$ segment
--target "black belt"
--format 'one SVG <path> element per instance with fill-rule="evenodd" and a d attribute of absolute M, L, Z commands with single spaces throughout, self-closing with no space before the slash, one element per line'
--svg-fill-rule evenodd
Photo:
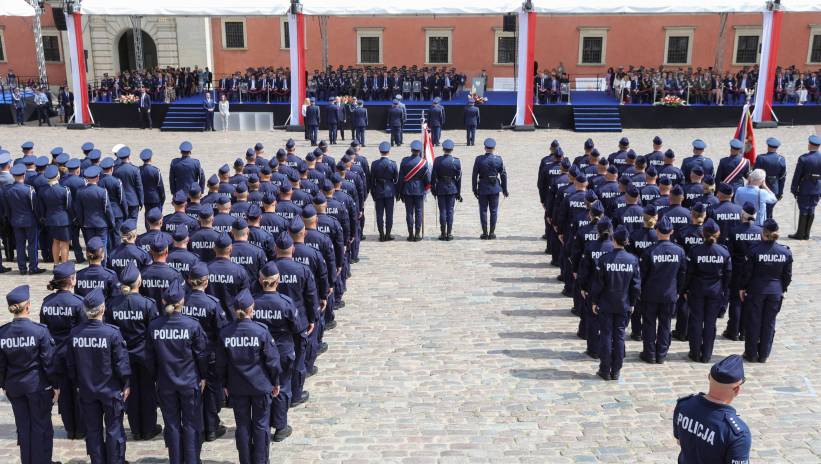
<path fill-rule="evenodd" d="M 438 177 L 438 180 L 445 181 L 451 181 L 455 180 L 455 178 L 450 176 L 442 176 Z"/>
<path fill-rule="evenodd" d="M 821 180 L 821 174 L 808 174 L 802 177 L 802 181 L 817 181 Z"/>

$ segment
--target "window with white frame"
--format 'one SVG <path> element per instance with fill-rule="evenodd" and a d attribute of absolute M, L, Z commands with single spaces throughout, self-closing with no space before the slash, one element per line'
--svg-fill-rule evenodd
<path fill-rule="evenodd" d="M 692 58 L 694 27 L 669 27 L 665 29 L 665 42 L 664 65 L 687 65 L 691 64 Z"/>
<path fill-rule="evenodd" d="M 760 47 L 762 30 L 760 26 L 736 26 L 735 31 L 735 36 L 733 52 L 733 65 L 749 65 L 758 63 L 760 56 Z"/>
<path fill-rule="evenodd" d="M 285 17 L 280 17 L 280 49 L 290 49 L 290 38 L 289 21 L 287 16 L 283 16 Z"/>
<path fill-rule="evenodd" d="M 505 31 L 501 28 L 496 28 L 494 31 L 494 64 L 499 65 L 506 65 L 515 63 L 517 45 L 516 40 L 515 33 L 511 31 Z"/>
<path fill-rule="evenodd" d="M 814 25 L 810 27 L 809 43 L 807 64 L 821 64 L 821 25 Z"/>
<path fill-rule="evenodd" d="M 383 55 L 383 28 L 359 28 L 356 30 L 357 50 L 357 64 L 381 64 Z"/>
<path fill-rule="evenodd" d="M 606 56 L 606 41 L 608 28 L 584 28 L 579 28 L 579 44 L 578 65 L 604 65 Z"/>
<path fill-rule="evenodd" d="M 1 26 L 0 29 L 0 62 L 6 62 L 6 57 L 5 55 L 6 51 L 4 37 L 4 30 Z"/>
<path fill-rule="evenodd" d="M 451 64 L 451 58 L 452 28 L 426 28 L 425 31 L 426 64 Z"/>
<path fill-rule="evenodd" d="M 245 49 L 247 41 L 246 32 L 246 22 L 244 18 L 242 19 L 230 18 L 232 19 L 223 19 L 222 24 L 222 38 L 223 48 L 228 49 Z"/>
<path fill-rule="evenodd" d="M 55 29 L 42 29 L 42 40 L 44 56 L 46 62 L 62 62 L 62 48 L 60 32 Z"/>

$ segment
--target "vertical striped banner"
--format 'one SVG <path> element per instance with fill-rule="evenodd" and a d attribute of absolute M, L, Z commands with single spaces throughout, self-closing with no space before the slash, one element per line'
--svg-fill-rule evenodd
<path fill-rule="evenodd" d="M 515 122 L 517 126 L 534 124 L 533 115 L 533 73 L 536 21 L 536 13 L 522 9 L 518 13 L 517 67 L 517 110 Z"/>
<path fill-rule="evenodd" d="M 777 56 L 780 43 L 780 35 L 783 16 L 783 11 L 777 10 L 768 10 L 763 12 L 761 56 L 759 77 L 756 88 L 755 105 L 753 112 L 753 122 L 772 121 L 772 112 L 771 114 L 775 72 L 777 65 Z"/>
<path fill-rule="evenodd" d="M 291 79 L 291 113 L 290 124 L 295 126 L 304 124 L 301 110 L 301 106 L 306 94 L 305 70 L 304 23 L 304 15 L 300 13 L 295 14 L 289 13 L 289 36 Z"/>
<path fill-rule="evenodd" d="M 69 41 L 70 60 L 72 83 L 72 90 L 74 94 L 74 124 L 91 124 L 91 119 L 89 108 L 86 68 L 82 30 L 82 18 L 80 13 L 66 13 L 67 36 Z"/>

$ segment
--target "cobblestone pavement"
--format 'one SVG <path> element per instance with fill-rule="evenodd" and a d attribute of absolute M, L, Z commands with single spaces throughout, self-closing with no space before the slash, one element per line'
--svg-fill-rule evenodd
<path fill-rule="evenodd" d="M 567 154 L 578 155 L 586 135 L 565 131 L 522 133 L 481 130 L 477 138 L 496 137 L 510 180 L 510 198 L 502 200 L 497 241 L 480 241 L 476 203 L 467 180 L 463 180 L 465 203 L 458 203 L 453 242 L 438 242 L 433 199 L 426 201 L 427 236 L 421 243 L 404 242 L 403 205 L 397 205 L 395 231 L 401 240 L 389 243 L 374 241 L 373 207 L 368 203 L 367 237 L 346 296 L 348 306 L 338 312 L 339 327 L 326 336 L 331 349 L 318 360 L 319 374 L 306 382 L 312 400 L 290 411 L 293 437 L 272 447 L 272 462 L 522 462 L 545 463 L 584 462 L 673 462 L 677 452 L 670 419 L 676 398 L 705 388 L 709 366 L 686 361 L 686 344 L 674 341 L 668 363 L 650 366 L 639 361 L 640 343 L 628 341 L 626 362 L 620 382 L 604 382 L 593 375 L 598 365 L 583 354 L 584 342 L 575 337 L 577 322 L 544 254 L 542 214 L 535 186 L 536 168 L 551 139 L 559 138 Z M 735 405 L 753 430 L 753 462 L 821 462 L 821 405 L 816 390 L 821 383 L 818 343 L 821 323 L 815 294 L 821 282 L 813 273 L 821 256 L 821 226 L 816 226 L 814 241 L 788 243 L 796 254 L 793 283 L 781 313 L 773 353 L 768 364 L 746 365 L 747 381 Z M 180 134 L 129 130 L 67 131 L 61 128 L 0 128 L 0 145 L 12 148 L 31 138 L 42 151 L 59 144 L 73 154 L 87 138 L 107 149 L 122 141 L 135 151 L 149 145 L 164 175 L 180 141 L 189 137 L 208 174 L 239 156 L 256 141 L 262 141 L 270 154 L 290 136 L 285 133 Z M 604 155 L 613 150 L 620 135 L 629 136 L 638 153 L 650 152 L 650 139 L 657 133 L 682 159 L 694 137 L 703 137 L 713 160 L 725 155 L 732 128 L 696 130 L 637 130 L 593 136 Z M 767 135 L 779 136 L 791 173 L 797 156 L 806 150 L 806 137 L 818 128 L 785 127 L 755 132 L 761 148 Z M 231 428 L 225 438 L 203 445 L 204 463 L 237 462 L 231 410 L 223 410 L 222 418 Z M 11 410 L 6 401 L 0 402 L 0 462 L 19 462 Z M 55 460 L 87 462 L 83 442 L 67 441 L 55 408 Z M 128 444 L 127 458 L 133 463 L 165 462 L 163 442 L 159 439 Z M 33 284 L 35 309 L 44 297 L 47 275 L 21 278 L 16 272 L 0 276 L 0 295 L 21 282 Z M 468 173 L 480 148 L 465 149 L 461 130 L 443 134 L 459 142 L 455 153 Z M 794 202 L 788 194 L 775 212 L 785 234 L 794 231 Z M 743 351 L 741 343 L 718 339 L 715 358 Z M 389 136 L 372 130 L 365 154 L 373 161 L 377 143 Z M 300 139 L 299 154 L 308 151 Z M 331 151 L 339 159 L 341 145 Z M 397 160 L 405 149 L 391 155 Z"/>

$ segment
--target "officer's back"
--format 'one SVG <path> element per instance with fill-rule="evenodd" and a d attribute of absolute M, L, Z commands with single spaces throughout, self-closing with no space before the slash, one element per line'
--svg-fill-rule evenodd
<path fill-rule="evenodd" d="M 502 158 L 494 153 L 487 152 L 476 157 L 473 171 L 474 183 L 477 187 L 476 194 L 483 195 L 497 194 L 507 190 L 507 177 Z"/>
<path fill-rule="evenodd" d="M 460 193 L 461 175 L 461 161 L 449 154 L 445 154 L 434 159 L 433 170 L 431 177 L 432 182 L 432 192 L 437 195 L 455 195 Z"/>
<path fill-rule="evenodd" d="M 398 176 L 398 169 L 396 163 L 387 157 L 381 157 L 373 162 L 371 166 L 371 175 L 370 179 L 372 184 L 371 191 L 373 198 L 390 198 L 396 196 Z"/>
<path fill-rule="evenodd" d="M 89 320 L 74 328 L 69 337 L 67 362 L 70 374 L 74 379 L 78 387 L 80 395 L 104 401 L 120 395 L 131 372 L 125 341 L 117 328 L 98 320 Z"/>
<path fill-rule="evenodd" d="M 412 173 L 415 167 L 419 164 L 422 159 L 418 152 L 404 158 L 401 163 L 399 178 L 399 185 L 400 195 L 415 196 L 423 196 L 425 193 L 425 185 L 428 179 L 429 173 L 429 168 L 427 162 L 408 179 L 405 178 Z"/>

